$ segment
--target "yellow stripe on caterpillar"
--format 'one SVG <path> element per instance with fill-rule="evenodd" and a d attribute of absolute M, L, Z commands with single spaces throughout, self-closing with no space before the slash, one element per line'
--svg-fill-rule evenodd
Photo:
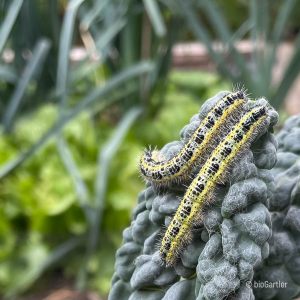
<path fill-rule="evenodd" d="M 232 118 L 236 118 L 241 115 L 244 111 L 243 107 L 247 100 L 243 91 L 239 91 L 227 94 L 223 98 L 219 100 L 204 119 L 178 154 L 169 160 L 163 161 L 157 161 L 158 151 L 145 151 L 140 160 L 140 169 L 144 178 L 157 185 L 162 186 L 175 182 L 181 182 L 186 180 L 193 169 L 195 167 L 200 164 L 200 160 L 204 161 L 215 146 L 219 143 L 222 136 L 228 131 L 227 127 L 232 123 Z"/>
<path fill-rule="evenodd" d="M 227 181 L 226 175 L 239 155 L 245 148 L 250 147 L 251 143 L 255 138 L 261 127 L 266 124 L 268 109 L 266 105 L 261 105 L 255 107 L 245 114 L 235 126 L 231 130 L 225 138 L 212 153 L 195 178 L 187 190 L 173 218 L 166 231 L 162 240 L 159 252 L 162 259 L 168 267 L 175 263 L 179 253 L 181 252 L 191 235 L 193 225 L 200 221 L 201 215 L 205 206 L 213 197 L 217 184 L 222 181 Z"/>

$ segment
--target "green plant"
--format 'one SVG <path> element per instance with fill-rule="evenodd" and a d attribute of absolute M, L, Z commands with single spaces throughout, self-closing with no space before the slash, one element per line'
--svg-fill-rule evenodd
<path fill-rule="evenodd" d="M 187 32 L 180 19 L 181 13 L 167 1 L 146 0 L 142 1 L 53 0 L 49 1 L 33 0 L 3 0 L 0 5 L 1 26 L 0 31 L 0 115 L 1 119 L 0 156 L 1 164 L 0 173 L 1 214 L 0 235 L 4 245 L 0 253 L 0 287 L 2 295 L 16 295 L 25 291 L 44 274 L 51 276 L 49 270 L 65 268 L 65 273 L 76 280 L 77 286 L 83 289 L 89 287 L 97 288 L 103 295 L 107 292 L 112 269 L 112 250 L 120 244 L 119 231 L 129 223 L 129 213 L 134 195 L 142 187 L 137 177 L 135 159 L 144 144 L 155 144 L 161 146 L 171 139 L 175 139 L 177 130 L 186 122 L 201 100 L 221 89 L 228 89 L 228 84 L 213 75 L 194 72 L 173 72 L 167 77 L 170 67 L 172 45 Z M 84 57 L 79 60 L 69 56 L 78 47 L 84 48 Z M 129 178 L 125 188 L 123 178 Z M 174 114 L 177 121 L 174 126 Z"/>
<path fill-rule="evenodd" d="M 230 15 L 225 15 L 229 10 L 230 3 L 217 1 L 193 0 L 187 1 L 176 1 L 172 3 L 169 1 L 163 1 L 181 16 L 190 29 L 194 37 L 204 44 L 211 58 L 216 64 L 218 71 L 224 76 L 232 82 L 239 85 L 243 84 L 254 97 L 264 96 L 269 99 L 273 106 L 279 108 L 282 104 L 287 94 L 298 75 L 300 68 L 299 61 L 300 49 L 299 45 L 300 41 L 300 34 L 296 35 L 294 44 L 295 50 L 283 75 L 281 80 L 275 84 L 272 81 L 272 72 L 276 62 L 276 52 L 280 44 L 284 39 L 287 33 L 287 29 L 291 28 L 290 21 L 297 12 L 297 1 L 293 0 L 283 1 L 275 4 L 271 1 L 265 0 L 262 1 L 254 0 L 244 3 L 244 9 L 248 9 L 248 17 L 242 21 L 237 30 L 231 31 Z M 251 40 L 253 48 L 249 62 L 237 49 L 235 42 L 246 36 Z M 214 46 L 214 41 L 222 42 L 222 48 Z M 201 14 L 197 14 L 200 10 Z"/>
<path fill-rule="evenodd" d="M 121 242 L 120 237 L 122 229 L 127 226 L 130 219 L 130 212 L 134 204 L 134 197 L 142 187 L 142 182 L 139 178 L 136 159 L 146 143 L 162 145 L 167 141 L 176 137 L 174 127 L 178 131 L 188 120 L 190 115 L 198 108 L 199 97 L 203 98 L 225 85 L 216 76 L 192 72 L 171 72 L 164 104 L 157 114 L 154 125 L 151 118 L 142 119 L 134 125 L 123 140 L 116 155 L 111 162 L 103 160 L 113 154 L 110 150 L 101 156 L 100 173 L 96 162 L 100 149 L 110 149 L 111 145 L 116 149 L 115 141 L 120 141 L 119 133 L 108 148 L 106 142 L 113 133 L 111 119 L 104 116 L 111 111 L 107 109 L 101 117 L 91 119 L 88 112 L 79 114 L 77 118 L 69 122 L 63 129 L 63 139 L 51 141 L 31 157 L 14 172 L 2 179 L 0 185 L 0 210 L 2 217 L 0 228 L 0 234 L 3 245 L 0 255 L 1 266 L 0 271 L 0 290 L 7 295 L 24 293 L 36 280 L 40 288 L 46 288 L 47 282 L 52 280 L 53 269 L 63 270 L 64 276 L 75 279 L 82 285 L 85 281 L 84 274 L 87 270 L 86 287 L 98 290 L 102 295 L 108 291 L 113 270 L 114 252 Z M 15 130 L 8 136 L 0 137 L 0 163 L 2 164 L 12 159 L 20 150 L 30 147 L 42 133 L 56 121 L 59 113 L 55 104 L 49 104 L 39 108 L 28 116 L 24 116 L 15 122 Z M 85 246 L 88 239 L 89 226 L 87 220 L 91 215 L 93 195 L 96 187 L 100 192 L 106 179 L 105 206 L 100 209 L 102 217 L 99 235 L 99 242 L 93 254 L 87 259 Z M 124 132 L 124 126 L 136 113 L 131 112 L 119 132 Z M 102 175 L 109 164 L 109 171 L 106 177 L 96 177 Z M 173 114 L 177 116 L 177 121 L 174 126 Z M 123 184 L 126 177 L 126 188 Z"/>
<path fill-rule="evenodd" d="M 271 133 L 278 118 L 276 111 L 271 110 L 269 123 L 262 128 L 256 141 L 241 155 L 228 175 L 227 182 L 222 182 L 216 192 L 214 204 L 206 208 L 201 224 L 195 226 L 193 238 L 182 252 L 176 264 L 171 267 L 166 267 L 163 263 L 156 247 L 164 227 L 169 225 L 187 187 L 179 183 L 167 187 L 163 192 L 158 190 L 149 182 L 146 188 L 139 194 L 137 204 L 133 213 L 131 225 L 123 233 L 123 244 L 116 253 L 115 273 L 112 279 L 112 287 L 110 292 L 109 299 L 165 299 L 223 299 L 229 297 L 236 299 L 254 299 L 252 288 L 246 287 L 246 282 L 253 279 L 254 270 L 268 255 L 268 242 L 271 232 L 270 213 L 267 207 L 270 198 L 273 179 L 269 170 L 273 167 L 276 161 L 276 141 Z M 191 118 L 191 122 L 181 131 L 181 137 L 185 143 L 214 104 L 224 96 L 222 92 L 205 102 L 199 113 Z M 182 148 L 182 141 L 174 141 L 164 146 L 161 150 L 161 155 L 168 160 Z M 260 104 L 266 104 L 266 100 L 259 99 Z"/>
<path fill-rule="evenodd" d="M 2 122 L 2 151 L 0 176 L 2 181 L 3 212 L 7 217 L 2 226 L 6 247 L 0 281 L 5 295 L 13 295 L 25 291 L 45 270 L 53 266 L 74 249 L 78 249 L 84 256 L 82 263 L 75 268 L 78 272 L 77 283 L 80 288 L 86 288 L 90 267 L 94 260 L 99 237 L 105 236 L 105 221 L 103 217 L 107 195 L 109 172 L 113 158 L 133 124 L 142 112 L 154 110 L 163 101 L 161 96 L 155 104 L 147 100 L 158 84 L 160 76 L 166 73 L 173 38 L 166 38 L 166 29 L 172 27 L 172 20 L 165 22 L 156 3 L 152 1 L 141 3 L 137 1 L 90 1 L 78 0 L 45 2 L 41 1 L 16 0 L 1 2 L 0 13 L 3 17 L 0 32 L 0 54 L 5 53 L 0 65 L 1 101 L 0 113 Z M 82 135 L 84 131 L 92 131 L 98 123 L 101 133 L 86 141 L 86 149 L 76 142 L 76 134 Z M 91 152 L 95 167 L 82 170 L 80 164 L 88 164 L 83 153 L 77 158 L 80 148 Z M 70 59 L 71 50 L 77 46 L 84 47 L 86 56 L 78 62 Z M 65 131 L 74 120 L 80 126 L 68 137 Z M 74 216 L 79 218 L 70 228 L 59 223 L 70 222 Z M 88 125 L 84 127 L 84 123 L 80 117 L 85 111 Z M 129 216 L 125 214 L 117 228 L 125 221 Z M 55 225 L 54 219 L 62 226 L 61 232 Z M 56 106 L 44 107 L 45 103 L 54 103 Z M 20 245 L 18 252 L 12 251 L 16 245 Z M 109 121 L 102 121 L 110 112 Z M 142 39 L 152 40 L 144 45 Z M 114 134 L 109 127 L 117 127 Z M 15 265 L 14 259 L 23 263 Z M 46 185 L 38 185 L 39 179 Z M 36 261 L 33 249 L 37 249 Z M 124 210 L 129 211 L 128 206 L 124 205 Z M 103 233 L 99 234 L 100 228 L 104 228 Z M 16 238 L 9 238 L 11 232 Z M 35 194 L 39 194 L 38 204 Z M 104 283 L 100 289 L 106 290 Z M 92 184 L 92 175 L 96 178 Z"/>

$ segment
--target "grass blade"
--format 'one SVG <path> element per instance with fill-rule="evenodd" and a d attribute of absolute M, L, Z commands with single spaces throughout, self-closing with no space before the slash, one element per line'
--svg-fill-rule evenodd
<path fill-rule="evenodd" d="M 105 205 L 105 198 L 109 173 L 109 168 L 111 161 L 117 152 L 122 142 L 130 128 L 142 111 L 140 108 L 134 108 L 129 110 L 120 122 L 115 130 L 115 132 L 108 142 L 100 149 L 98 153 L 98 163 L 97 174 L 95 184 L 95 202 L 94 200 L 95 208 L 93 211 L 93 217 L 90 219 L 91 225 L 87 243 L 87 251 L 85 261 L 81 270 L 78 276 L 78 285 L 79 289 L 83 289 L 86 284 L 87 275 L 87 271 L 86 267 L 89 259 L 95 250 L 98 241 L 99 233 L 99 227 L 101 226 L 102 216 Z"/>
<path fill-rule="evenodd" d="M 128 67 L 132 65 L 137 61 L 141 59 L 141 49 L 138 47 L 133 47 L 133 45 L 141 45 L 140 26 L 141 24 L 139 20 L 139 16 L 132 11 L 134 10 L 130 8 L 134 5 L 129 5 L 129 11 L 128 15 L 126 19 L 126 25 L 120 34 L 120 47 L 119 45 L 120 53 L 120 60 L 122 67 Z"/>
<path fill-rule="evenodd" d="M 108 168 L 111 161 L 118 150 L 126 134 L 134 122 L 141 113 L 143 111 L 139 108 L 132 108 L 123 118 L 118 125 L 112 138 L 100 149 L 98 159 L 98 170 L 95 185 L 95 203 L 97 210 L 102 206 L 106 188 L 106 184 L 108 172 Z"/>
<path fill-rule="evenodd" d="M 248 19 L 235 31 L 231 37 L 230 42 L 230 43 L 234 43 L 238 40 L 239 40 L 243 39 L 245 35 L 253 29 L 254 25 L 253 21 L 249 19 Z"/>
<path fill-rule="evenodd" d="M 99 52 L 104 51 L 104 50 L 106 47 L 112 40 L 122 29 L 126 24 L 125 20 L 121 19 L 120 20 L 116 20 L 112 25 L 105 29 L 99 34 L 97 39 L 96 41 L 96 45 Z"/>
<path fill-rule="evenodd" d="M 63 22 L 62 28 L 60 36 L 59 50 L 58 59 L 57 78 L 56 83 L 56 95 L 61 97 L 61 103 L 63 109 L 65 105 L 68 75 L 69 58 L 69 54 L 71 46 L 73 34 L 76 15 L 79 7 L 83 2 L 85 0 L 71 0 L 68 4 Z"/>
<path fill-rule="evenodd" d="M 8 65 L 4 65 L 0 66 L 0 77 L 3 82 L 8 82 L 14 84 L 17 80 L 17 76 L 13 69 Z"/>
<path fill-rule="evenodd" d="M 252 90 L 250 91 L 254 97 L 255 96 L 264 95 L 268 97 L 269 95 L 267 94 L 268 90 L 267 66 L 265 57 L 265 53 L 267 37 L 269 22 L 269 15 L 268 0 L 250 0 L 250 18 L 254 25 L 253 29 L 251 32 L 251 39 L 253 46 L 253 50 L 251 56 L 254 71 L 252 71 L 252 77 L 254 85 Z"/>
<path fill-rule="evenodd" d="M 114 77 L 108 81 L 106 83 L 103 87 L 99 87 L 94 90 L 81 101 L 80 101 L 78 105 L 62 118 L 59 119 L 54 126 L 47 131 L 34 145 L 24 152 L 20 154 L 17 158 L 12 160 L 3 166 L 0 170 L 0 179 L 3 178 L 9 174 L 39 150 L 52 138 L 59 133 L 64 126 L 71 120 L 75 118 L 78 114 L 96 102 L 101 100 L 107 105 L 113 102 L 114 98 L 108 98 L 109 94 L 113 92 L 117 89 L 123 84 L 129 80 L 134 78 L 145 73 L 151 72 L 153 70 L 153 66 L 150 62 L 144 61 L 125 70 Z"/>
<path fill-rule="evenodd" d="M 155 32 L 158 37 L 164 37 L 166 34 L 166 27 L 162 16 L 158 5 L 156 0 L 143 0 L 145 8 L 153 27 Z"/>
<path fill-rule="evenodd" d="M 85 183 L 82 178 L 79 170 L 76 165 L 71 152 L 65 140 L 62 136 L 61 134 L 57 139 L 57 147 L 58 151 L 66 169 L 68 172 L 73 182 L 75 188 L 79 203 L 79 205 L 83 211 L 85 215 L 87 222 L 89 219 L 89 211 L 87 208 L 89 200 L 89 195 L 88 190 Z"/>
<path fill-rule="evenodd" d="M 276 21 L 274 25 L 274 29 L 272 35 L 272 39 L 271 50 L 270 54 L 268 58 L 267 67 L 267 77 L 269 80 L 268 85 L 269 85 L 272 78 L 272 67 L 274 66 L 276 53 L 277 49 L 282 37 L 287 21 L 288 21 L 291 14 L 296 3 L 296 1 L 294 0 L 287 0 L 282 3 L 282 4 L 279 10 L 279 13 L 277 17 L 276 16 Z"/>
<path fill-rule="evenodd" d="M 102 213 L 104 208 L 104 200 L 106 192 L 109 169 L 109 166 L 113 158 L 117 152 L 121 144 L 127 133 L 131 127 L 142 111 L 140 108 L 132 108 L 123 118 L 118 125 L 111 139 L 100 149 L 99 148 L 97 174 L 95 184 L 95 201 L 94 201 L 97 214 L 90 238 L 91 245 L 95 246 L 97 241 L 98 235 L 97 233 L 101 222 Z"/>
<path fill-rule="evenodd" d="M 286 96 L 291 86 L 299 74 L 300 66 L 300 34 L 298 34 L 296 41 L 294 45 L 295 50 L 293 56 L 290 61 L 284 73 L 283 78 L 279 85 L 273 98 L 272 99 L 272 104 L 274 107 L 278 109 L 281 105 L 285 99 Z"/>
<path fill-rule="evenodd" d="M 194 10 L 190 6 L 186 1 L 177 1 L 178 4 L 181 10 L 182 15 L 184 16 L 186 21 L 189 25 L 194 34 L 200 41 L 204 43 L 211 57 L 215 62 L 217 67 L 221 74 L 222 74 L 231 80 L 235 79 L 232 73 L 228 69 L 225 62 L 224 57 L 219 53 L 213 49 L 213 42 L 210 37 L 208 32 L 205 27 L 197 17 Z"/>
<path fill-rule="evenodd" d="M 278 16 L 276 17 L 276 21 L 274 25 L 274 29 L 272 35 L 273 45 L 277 46 L 279 43 L 285 28 L 285 26 L 293 10 L 295 3 L 296 5 L 296 0 L 287 0 L 283 1 L 282 6 L 280 7 Z"/>
<path fill-rule="evenodd" d="M 158 51 L 154 56 L 154 60 L 156 61 L 155 68 L 150 77 L 149 80 L 144 80 L 140 93 L 143 97 L 140 98 L 143 100 L 143 108 L 147 115 L 148 112 L 150 116 L 155 116 L 160 110 L 163 105 L 167 91 L 167 87 L 168 81 L 164 79 L 166 79 L 170 71 L 170 67 L 172 62 L 172 50 L 173 46 L 178 38 L 180 34 L 178 27 L 181 21 L 179 18 L 176 17 L 171 19 L 168 28 L 168 33 L 167 38 L 164 44 L 163 51 Z M 150 90 L 153 94 L 153 89 L 159 101 L 155 104 L 150 101 Z"/>
<path fill-rule="evenodd" d="M 34 76 L 38 73 L 42 66 L 46 56 L 50 48 L 50 43 L 47 39 L 43 39 L 38 42 L 33 51 L 32 56 L 25 68 L 24 72 L 20 78 L 18 83 L 12 96 L 9 102 L 9 104 L 4 115 L 3 124 L 4 122 L 4 131 L 7 132 L 10 130 L 14 117 L 17 112 L 18 108 L 25 93 L 29 83 Z"/>
<path fill-rule="evenodd" d="M 206 13 L 214 29 L 215 28 L 218 35 L 223 44 L 223 45 L 227 45 L 228 49 L 228 53 L 233 53 L 229 56 L 235 61 L 235 64 L 239 69 L 243 78 L 246 82 L 248 86 L 251 85 L 250 82 L 249 72 L 247 70 L 246 62 L 243 56 L 236 49 L 234 44 L 232 40 L 232 34 L 229 29 L 228 25 L 223 15 L 219 9 L 215 4 L 214 1 L 205 1 L 201 0 L 200 4 L 202 8 Z"/>
<path fill-rule="evenodd" d="M 108 0 L 102 0 L 104 1 L 95 2 L 95 3 L 92 9 L 91 9 L 86 13 L 84 15 L 81 20 L 80 25 L 81 29 L 86 31 L 89 30 L 89 29 L 91 25 L 100 15 L 103 9 L 104 9 L 108 2 Z"/>
<path fill-rule="evenodd" d="M 23 3 L 23 0 L 14 0 L 10 5 L 8 11 L 4 20 L 2 24 L 1 23 L 0 36 L 0 55 L 2 52 L 10 32 L 15 22 L 19 12 Z"/>

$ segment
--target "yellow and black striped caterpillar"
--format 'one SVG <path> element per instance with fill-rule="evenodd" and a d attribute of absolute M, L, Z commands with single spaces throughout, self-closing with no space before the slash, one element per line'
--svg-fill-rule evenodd
<path fill-rule="evenodd" d="M 201 221 L 201 214 L 206 204 L 213 200 L 215 191 L 218 183 L 226 181 L 227 179 L 226 175 L 244 149 L 249 147 L 263 126 L 267 125 L 268 109 L 267 105 L 259 105 L 246 112 L 240 120 L 230 131 L 217 147 L 211 154 L 197 175 L 188 188 L 173 218 L 166 231 L 162 240 L 159 252 L 162 259 L 166 266 L 174 265 L 179 254 L 186 243 L 190 241 L 193 226 Z"/>
<path fill-rule="evenodd" d="M 181 151 L 169 160 L 164 161 L 160 161 L 155 158 L 155 153 L 149 150 L 144 152 L 140 160 L 140 169 L 142 174 L 145 179 L 159 186 L 163 186 L 168 185 L 174 182 L 183 182 L 188 178 L 192 171 L 202 160 L 203 163 L 214 147 L 220 142 L 221 138 L 227 130 L 228 126 L 232 120 L 238 119 L 240 115 L 244 112 L 243 106 L 247 101 L 247 97 L 243 91 L 236 91 L 238 92 L 229 93 L 219 100 L 213 108 L 209 112 L 192 135 Z"/>

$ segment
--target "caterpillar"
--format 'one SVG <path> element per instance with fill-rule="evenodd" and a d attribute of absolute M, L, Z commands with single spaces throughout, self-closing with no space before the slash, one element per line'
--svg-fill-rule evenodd
<path fill-rule="evenodd" d="M 161 257 L 166 266 L 173 266 L 183 246 L 188 243 L 191 238 L 191 231 L 193 226 L 201 221 L 201 212 L 203 215 L 203 207 L 213 200 L 215 190 L 219 182 L 226 181 L 226 175 L 237 159 L 245 148 L 249 147 L 262 127 L 267 125 L 268 109 L 266 105 L 259 105 L 248 111 L 231 130 L 226 137 L 217 147 L 212 153 L 200 170 L 198 174 L 188 188 L 176 212 L 163 237 L 159 251 Z"/>
<path fill-rule="evenodd" d="M 220 140 L 220 136 L 225 132 L 232 120 L 237 118 L 243 111 L 243 107 L 247 100 L 244 91 L 236 91 L 238 92 L 229 93 L 219 100 L 203 120 L 185 145 L 179 152 L 179 153 L 169 160 L 163 161 L 158 161 L 157 152 L 145 151 L 140 160 L 140 170 L 144 178 L 159 186 L 169 185 L 173 182 L 182 182 L 186 180 L 191 172 L 191 168 L 195 167 L 199 163 L 200 159 L 203 161 L 205 160 L 205 155 L 208 155 L 210 151 Z"/>

